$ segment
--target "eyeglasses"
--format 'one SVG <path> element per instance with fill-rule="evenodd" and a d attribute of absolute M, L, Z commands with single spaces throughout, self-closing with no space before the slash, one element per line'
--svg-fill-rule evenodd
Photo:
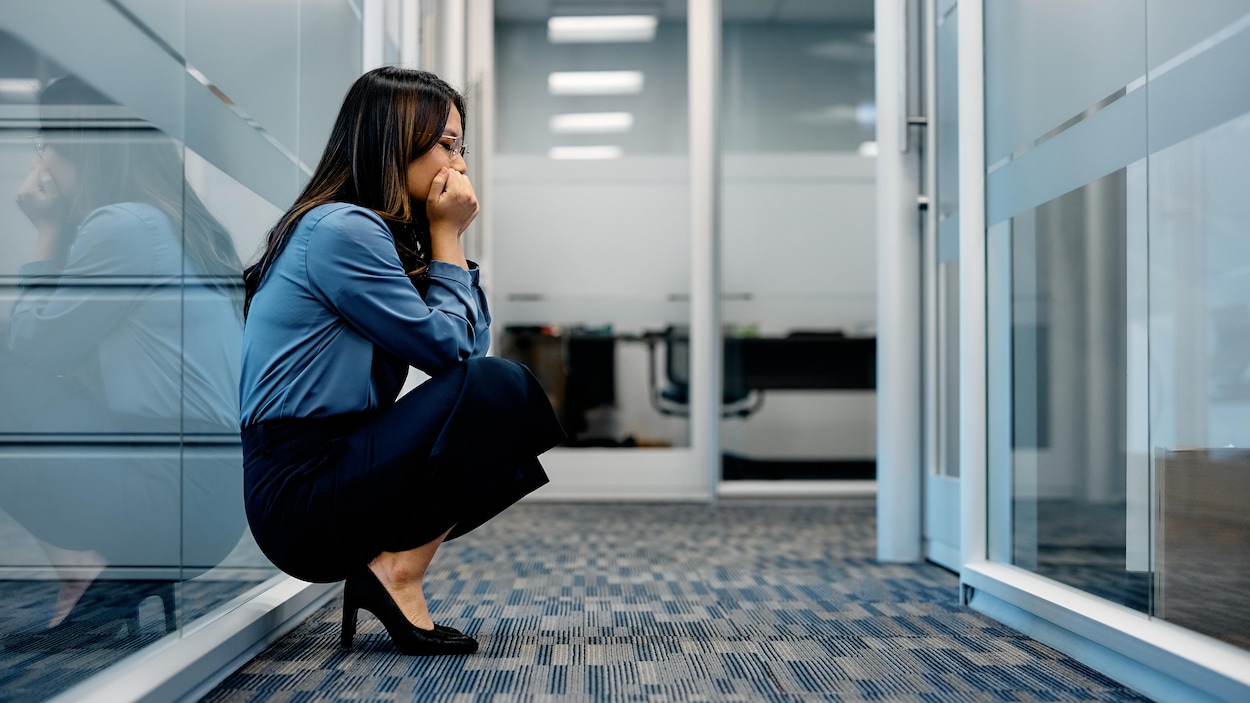
<path fill-rule="evenodd" d="M 455 137 L 444 136 L 443 139 L 452 139 L 449 143 L 440 140 L 439 144 L 447 151 L 452 159 L 458 156 L 462 158 L 469 153 L 468 147 L 463 143 L 463 137 L 459 136 Z"/>

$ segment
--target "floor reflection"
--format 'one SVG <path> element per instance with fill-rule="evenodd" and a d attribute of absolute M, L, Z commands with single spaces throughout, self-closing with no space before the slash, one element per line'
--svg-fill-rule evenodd
<path fill-rule="evenodd" d="M 255 574 L 247 572 L 248 579 L 200 579 L 189 581 L 97 580 L 90 585 L 73 610 L 59 625 L 49 628 L 49 617 L 61 587 L 57 580 L 0 580 L 0 663 L 0 701 L 41 701 L 65 690 L 183 626 L 200 619 L 263 582 Z"/>

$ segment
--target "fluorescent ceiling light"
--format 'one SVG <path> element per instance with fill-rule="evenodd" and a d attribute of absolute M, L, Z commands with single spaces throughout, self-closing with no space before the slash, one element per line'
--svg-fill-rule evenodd
<path fill-rule="evenodd" d="M 549 125 L 551 133 L 605 133 L 628 132 L 633 126 L 633 114 L 628 112 L 606 112 L 604 113 L 579 113 L 561 114 L 551 117 Z"/>
<path fill-rule="evenodd" d="M 620 146 L 603 145 L 599 146 L 564 146 L 552 147 L 548 153 L 549 159 L 562 160 L 583 160 L 606 159 L 614 159 L 623 157 L 623 151 Z"/>
<path fill-rule="evenodd" d="M 40 89 L 40 82 L 36 79 L 10 79 L 0 79 L 0 92 L 9 93 L 27 93 L 32 94 L 37 93 Z"/>
<path fill-rule="evenodd" d="M 555 95 L 605 95 L 636 94 L 641 92 L 644 80 L 643 74 L 638 71 L 582 71 L 578 72 L 554 72 L 548 75 L 548 92 Z"/>
<path fill-rule="evenodd" d="M 857 150 L 860 156 L 869 157 L 874 157 L 878 156 L 878 144 L 874 141 L 865 141 L 859 145 L 858 150 Z"/>
<path fill-rule="evenodd" d="M 652 41 L 656 35 L 657 20 L 655 16 L 634 15 L 630 16 L 565 16 L 548 18 L 548 40 L 553 43 L 610 42 L 641 42 Z"/>

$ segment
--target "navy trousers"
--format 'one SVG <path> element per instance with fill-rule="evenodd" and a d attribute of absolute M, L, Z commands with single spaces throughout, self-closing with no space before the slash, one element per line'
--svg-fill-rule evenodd
<path fill-rule="evenodd" d="M 466 534 L 549 481 L 536 456 L 566 439 L 544 391 L 525 366 L 493 357 L 470 360 L 424 383 L 382 411 L 320 418 L 267 421 L 243 429 L 245 503 L 248 520 L 259 547 L 280 570 L 307 582 L 339 581 L 383 551 L 402 551 L 424 545 L 453 527 L 448 540 Z"/>

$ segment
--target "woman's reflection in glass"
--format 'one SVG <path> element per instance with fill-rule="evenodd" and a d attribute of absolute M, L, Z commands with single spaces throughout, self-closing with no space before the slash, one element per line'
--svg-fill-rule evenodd
<path fill-rule="evenodd" d="M 17 193 L 17 204 L 36 229 L 33 258 L 18 271 L 18 290 L 0 352 L 0 394 L 8 400 L 0 406 L 0 433 L 34 436 L 41 447 L 7 474 L 0 504 L 36 538 L 60 576 L 59 594 L 45 628 L 133 615 L 140 601 L 153 594 L 163 597 L 167 627 L 173 626 L 171 585 L 98 578 L 110 566 L 179 566 L 182 530 L 194 529 L 191 513 L 214 513 L 213 506 L 185 506 L 178 450 L 181 433 L 236 434 L 238 360 L 242 317 L 234 290 L 242 270 L 230 235 L 186 184 L 178 143 L 76 77 L 52 81 L 40 94 L 40 125 L 33 168 Z M 244 528 L 237 484 L 238 463 L 225 462 L 197 492 L 200 502 L 221 502 L 214 519 L 235 522 L 226 531 L 216 524 L 218 561 L 234 547 Z M 115 443 L 118 434 L 139 436 L 128 446 Z"/>

